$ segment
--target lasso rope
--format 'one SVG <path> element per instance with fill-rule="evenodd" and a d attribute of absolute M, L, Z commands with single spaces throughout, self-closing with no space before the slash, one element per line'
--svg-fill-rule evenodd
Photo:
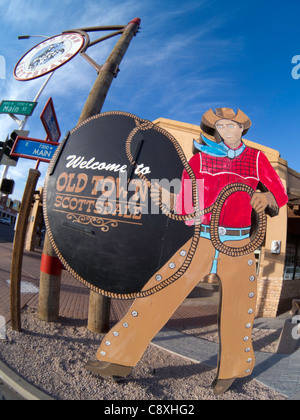
<path fill-rule="evenodd" d="M 239 183 L 230 184 L 223 189 L 213 205 L 205 209 L 199 209 L 198 193 L 194 174 L 183 153 L 181 148 L 178 143 L 172 142 L 179 155 L 186 170 L 192 181 L 193 187 L 193 199 L 196 210 L 193 214 L 187 215 L 178 215 L 170 212 L 170 208 L 162 203 L 159 203 L 162 213 L 171 219 L 177 221 L 197 220 L 199 223 L 201 216 L 212 212 L 210 228 L 211 241 L 216 250 L 226 255 L 236 257 L 249 254 L 256 250 L 264 241 L 266 230 L 266 218 L 265 211 L 256 212 L 257 218 L 257 228 L 254 233 L 249 244 L 242 247 L 230 247 L 221 242 L 219 235 L 219 221 L 222 208 L 225 202 L 233 193 L 240 192 L 248 193 L 251 198 L 255 191 L 247 184 Z M 139 131 L 148 130 L 155 126 L 148 121 L 141 122 L 136 120 L 137 125 L 132 131 L 128 137 L 126 143 L 126 150 L 127 156 L 131 164 L 135 165 L 131 151 L 131 142 L 135 134 Z M 153 184 L 144 175 L 139 174 L 140 178 L 146 181 L 149 188 L 153 188 Z"/>

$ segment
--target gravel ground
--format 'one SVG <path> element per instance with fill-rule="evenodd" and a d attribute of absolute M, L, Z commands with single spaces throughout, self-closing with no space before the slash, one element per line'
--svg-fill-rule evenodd
<path fill-rule="evenodd" d="M 116 384 L 112 379 L 103 379 L 86 371 L 83 366 L 88 359 L 94 359 L 98 347 L 102 337 L 87 330 L 85 321 L 60 317 L 59 322 L 50 324 L 40 321 L 34 308 L 26 308 L 22 313 L 22 333 L 16 333 L 7 326 L 7 340 L 0 340 L 0 359 L 26 380 L 44 392 L 58 400 L 177 400 L 181 401 L 192 400 L 284 400 L 288 398 L 251 379 L 247 378 L 236 380 L 231 389 L 222 396 L 216 398 L 212 391 L 211 384 L 216 374 L 216 370 L 203 365 L 194 363 L 150 344 L 142 359 L 127 378 Z"/>

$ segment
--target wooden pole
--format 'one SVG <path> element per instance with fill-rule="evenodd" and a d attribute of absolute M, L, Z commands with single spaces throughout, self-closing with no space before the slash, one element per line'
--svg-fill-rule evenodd
<path fill-rule="evenodd" d="M 91 117 L 100 113 L 111 84 L 118 71 L 118 68 L 127 50 L 132 39 L 137 32 L 141 21 L 138 17 L 129 23 L 125 28 L 121 36 L 107 60 L 100 70 L 93 87 L 88 97 L 78 122 L 79 124 Z M 92 331 L 98 333 L 107 332 L 109 323 L 110 309 L 110 304 L 111 300 L 96 293 L 91 290 L 90 297 L 88 328 Z M 47 239 L 44 246 L 43 254 L 49 255 L 54 254 L 49 241 Z M 52 281 L 51 275 L 45 275 L 41 280 L 42 283 L 48 283 Z M 49 285 L 41 288 L 40 292 L 49 289 Z M 51 300 L 51 294 L 47 297 Z M 46 300 L 47 296 L 41 297 Z M 57 287 L 60 287 L 57 281 Z"/>
<path fill-rule="evenodd" d="M 120 64 L 129 46 L 132 39 L 138 30 L 141 20 L 137 18 L 129 23 L 125 28 L 122 35 L 116 44 L 114 48 L 101 69 L 93 87 L 88 97 L 80 117 L 78 124 L 95 115 L 99 114 L 101 111 L 109 89 L 112 82 L 117 73 Z"/>
<path fill-rule="evenodd" d="M 88 330 L 98 333 L 105 333 L 109 331 L 109 317 L 110 313 L 111 299 L 105 297 L 92 291 L 90 293 L 89 307 L 88 322 Z"/>
<path fill-rule="evenodd" d="M 100 72 L 91 91 L 78 122 L 78 124 L 95 115 L 100 113 L 110 86 L 116 74 L 117 69 L 123 58 L 133 37 L 139 26 L 141 20 L 137 19 L 129 23 L 107 60 Z M 88 329 L 96 333 L 106 333 L 109 329 L 109 324 L 111 299 L 103 296 L 91 290 L 90 294 L 88 322 Z"/>
<path fill-rule="evenodd" d="M 11 269 L 10 299 L 11 303 L 11 317 L 12 329 L 16 331 L 21 331 L 21 314 L 20 303 L 22 266 L 24 245 L 25 245 L 26 231 L 27 225 L 32 203 L 34 198 L 34 194 L 38 180 L 40 176 L 40 172 L 36 170 L 30 169 L 22 200 L 20 211 L 16 228 L 13 249 Z"/>
<path fill-rule="evenodd" d="M 44 244 L 45 244 L 42 258 L 40 276 L 39 305 L 38 317 L 42 320 L 48 322 L 55 322 L 59 316 L 60 294 L 62 266 L 53 249 L 50 243 L 48 235 L 46 235 Z"/>

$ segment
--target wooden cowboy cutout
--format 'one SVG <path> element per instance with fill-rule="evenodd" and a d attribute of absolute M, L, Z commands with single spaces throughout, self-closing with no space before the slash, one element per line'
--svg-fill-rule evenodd
<path fill-rule="evenodd" d="M 152 189 L 152 198 L 156 201 L 163 200 L 174 203 L 176 213 L 185 216 L 194 214 L 195 218 L 185 220 L 188 225 L 200 224 L 197 246 L 189 266 L 181 277 L 156 293 L 135 299 L 129 311 L 124 317 L 104 338 L 97 353 L 95 361 L 89 361 L 86 365 L 87 369 L 102 376 L 126 377 L 141 358 L 150 341 L 165 324 L 183 301 L 204 276 L 214 272 L 218 277 L 220 285 L 219 330 L 220 345 L 217 375 L 212 385 L 216 395 L 221 394 L 229 388 L 235 379 L 250 375 L 255 365 L 255 359 L 251 337 L 256 308 L 257 282 L 254 251 L 248 248 L 252 231 L 251 224 L 252 211 L 267 212 L 272 216 L 278 214 L 279 208 L 286 204 L 288 200 L 285 190 L 278 176 L 263 153 L 245 145 L 242 139 L 252 124 L 249 118 L 240 110 L 236 113 L 230 108 L 220 108 L 215 111 L 210 110 L 203 115 L 201 125 L 204 135 L 201 143 L 193 142 L 197 153 L 188 162 L 197 180 L 199 202 L 208 210 L 206 214 L 195 211 L 195 201 L 189 176 L 185 169 L 182 176 L 182 189 L 176 197 L 168 197 L 159 190 Z M 191 239 L 174 254 L 145 285 L 144 289 L 149 290 L 157 284 L 158 279 L 165 279 L 170 277 L 175 267 L 179 267 L 190 248 Z M 219 210 L 217 229 L 214 211 L 219 196 L 224 188 L 235 186 Z M 254 191 L 250 200 L 248 192 L 249 188 Z M 234 189 L 236 185 L 244 187 L 240 188 Z"/>

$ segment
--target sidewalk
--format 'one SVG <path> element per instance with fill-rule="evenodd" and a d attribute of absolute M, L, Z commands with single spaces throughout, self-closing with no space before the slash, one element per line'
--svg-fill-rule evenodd
<path fill-rule="evenodd" d="M 152 342 L 154 345 L 190 360 L 198 362 L 210 367 L 216 367 L 217 363 L 218 347 L 217 343 L 203 338 L 202 332 L 196 331 L 199 324 L 203 328 L 207 327 L 208 330 L 217 323 L 218 297 L 215 285 L 203 285 L 195 289 L 189 297 L 178 309 L 167 324 L 165 328 L 159 332 Z M 256 351 L 256 366 L 251 377 L 268 387 L 292 399 L 300 399 L 300 349 L 291 355 L 283 355 Z M 71 318 L 85 320 L 88 316 L 89 290 L 76 281 L 69 273 L 63 271 L 60 301 L 60 315 Z M 24 252 L 21 301 L 22 308 L 26 305 L 33 308 L 38 308 L 39 267 L 40 268 L 41 251 Z M 10 321 L 9 292 L 8 282 L 10 275 L 11 252 L 12 244 L 8 242 L 0 244 L 0 315 L 5 318 L 6 323 Z M 260 334 L 269 329 L 272 334 L 282 328 L 285 321 L 284 317 L 274 319 L 260 318 L 255 320 L 254 331 L 258 336 L 257 343 L 260 339 Z M 112 300 L 111 315 L 110 319 L 111 323 L 116 323 L 127 311 L 132 301 Z"/>

